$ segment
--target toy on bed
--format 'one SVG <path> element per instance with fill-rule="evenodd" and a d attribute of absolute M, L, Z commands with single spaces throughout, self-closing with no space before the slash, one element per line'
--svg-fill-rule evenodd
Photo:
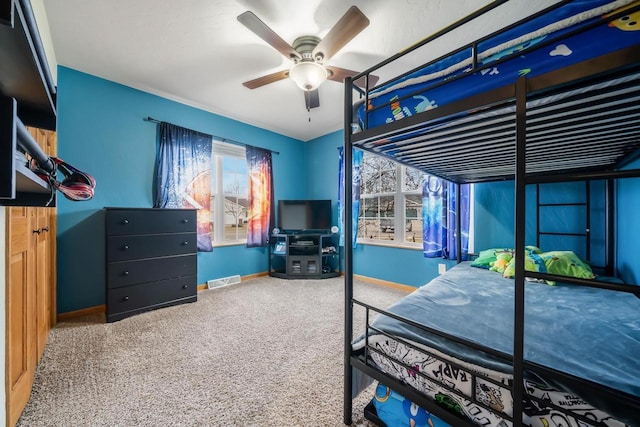
<path fill-rule="evenodd" d="M 507 252 L 503 252 L 496 254 L 496 260 L 490 262 L 489 270 L 496 272 L 503 273 L 513 258 L 513 254 L 509 251 Z"/>

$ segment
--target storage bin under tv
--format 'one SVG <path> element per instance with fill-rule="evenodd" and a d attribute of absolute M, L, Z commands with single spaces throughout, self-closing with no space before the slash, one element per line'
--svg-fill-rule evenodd
<path fill-rule="evenodd" d="M 271 235 L 269 243 L 269 276 L 289 279 L 302 278 L 312 278 L 319 279 L 340 276 L 339 265 L 340 261 L 338 241 L 338 236 L 333 234 L 289 233 Z"/>

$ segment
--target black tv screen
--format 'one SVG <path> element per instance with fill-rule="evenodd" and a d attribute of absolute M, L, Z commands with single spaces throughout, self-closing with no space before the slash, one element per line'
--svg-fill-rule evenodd
<path fill-rule="evenodd" d="M 289 230 L 293 231 L 306 230 L 327 230 L 331 228 L 331 200 L 279 200 L 278 205 L 278 216 L 277 227 L 284 231 Z"/>

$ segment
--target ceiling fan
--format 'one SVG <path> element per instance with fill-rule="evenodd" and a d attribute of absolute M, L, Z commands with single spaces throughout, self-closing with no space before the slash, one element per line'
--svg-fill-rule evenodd
<path fill-rule="evenodd" d="M 323 65 L 328 60 L 353 38 L 369 25 L 369 20 L 356 6 L 352 6 L 329 31 L 323 39 L 312 35 L 299 36 L 291 45 L 285 41 L 254 14 L 248 10 L 237 17 L 238 21 L 261 38 L 288 59 L 292 60 L 294 64 L 291 68 L 272 73 L 243 83 L 248 89 L 253 89 L 290 77 L 304 91 L 306 108 L 308 109 L 319 107 L 318 86 L 326 80 L 341 82 L 347 77 L 355 76 L 358 72 L 334 66 Z M 378 80 L 378 76 L 368 75 L 368 87 L 373 87 Z M 366 83 L 364 77 L 354 82 L 359 86 L 364 87 Z"/>

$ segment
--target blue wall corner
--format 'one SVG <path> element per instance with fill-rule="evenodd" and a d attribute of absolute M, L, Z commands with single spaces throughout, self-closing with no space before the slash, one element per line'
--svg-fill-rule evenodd
<path fill-rule="evenodd" d="M 640 263 L 638 259 L 638 252 L 637 247 L 640 240 L 640 222 L 637 218 L 640 207 L 640 178 L 627 178 L 618 181 L 616 187 L 617 196 L 616 219 L 617 234 L 615 254 L 617 271 L 621 279 L 626 283 L 640 285 Z M 625 169 L 640 169 L 640 150 L 636 154 L 636 159 L 625 167 Z"/>

